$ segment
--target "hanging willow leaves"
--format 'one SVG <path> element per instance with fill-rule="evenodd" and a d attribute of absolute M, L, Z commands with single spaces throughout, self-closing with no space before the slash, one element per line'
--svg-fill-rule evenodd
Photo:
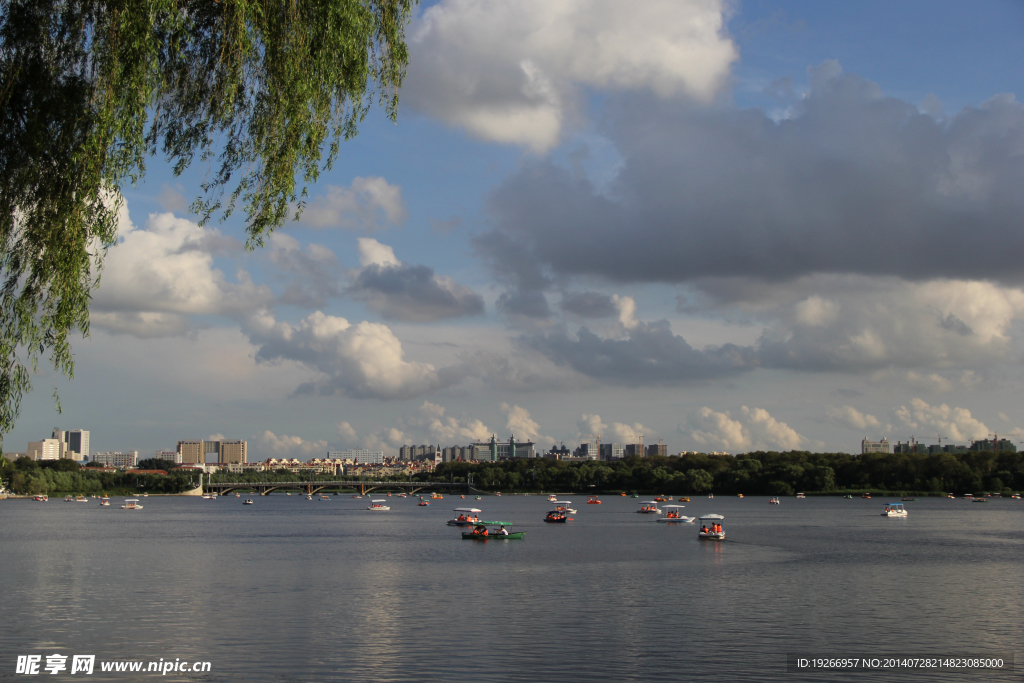
<path fill-rule="evenodd" d="M 12 429 L 23 395 L 30 390 L 30 371 L 47 352 L 56 371 L 74 376 L 69 336 L 76 331 L 88 335 L 90 291 L 98 284 L 103 255 L 115 242 L 121 187 L 144 176 L 147 157 L 163 153 L 180 175 L 196 160 L 209 168 L 203 192 L 191 208 L 206 221 L 215 216 L 225 218 L 240 207 L 246 213 L 249 249 L 263 244 L 264 236 L 285 221 L 321 171 L 332 166 L 342 140 L 352 137 L 376 96 L 393 119 L 397 110 L 397 93 L 408 58 L 403 34 L 413 0 L 0 0 L 0 271 L 0 437 Z"/>

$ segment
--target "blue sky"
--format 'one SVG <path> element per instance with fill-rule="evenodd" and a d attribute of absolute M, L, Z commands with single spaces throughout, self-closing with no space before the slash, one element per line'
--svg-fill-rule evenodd
<path fill-rule="evenodd" d="M 111 251 L 93 309 L 91 338 L 76 342 L 76 377 L 68 382 L 42 369 L 4 450 L 18 450 L 58 426 L 91 430 L 94 450 L 171 449 L 177 440 L 217 435 L 249 439 L 251 457 L 314 457 L 329 449 L 376 446 L 394 454 L 402 443 L 463 444 L 492 433 L 536 439 L 542 448 L 599 433 L 604 442 L 664 441 L 671 450 L 803 449 L 856 451 L 860 438 L 944 437 L 960 444 L 995 432 L 1024 439 L 1024 415 L 1014 399 L 1022 385 L 1021 334 L 1024 314 L 1017 188 L 1024 172 L 1024 111 L 1020 104 L 1024 9 L 1016 2 L 721 2 L 652 0 L 631 11 L 619 2 L 441 0 L 421 5 L 408 31 L 412 60 L 396 124 L 375 109 L 315 186 L 302 221 L 282 227 L 264 249 L 246 254 L 241 217 L 200 228 L 187 210 L 205 170 L 195 166 L 176 179 L 160 159 L 151 159 L 144 184 L 126 189 L 122 243 Z M 60 391 L 64 414 L 54 413 L 52 389 Z"/>

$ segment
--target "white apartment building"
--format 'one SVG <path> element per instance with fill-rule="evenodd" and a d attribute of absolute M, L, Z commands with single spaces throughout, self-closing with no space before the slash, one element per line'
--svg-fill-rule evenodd
<path fill-rule="evenodd" d="M 138 462 L 138 451 L 130 451 L 126 452 L 117 452 L 97 453 L 93 455 L 93 461 L 108 467 L 113 467 L 121 469 L 127 469 L 136 467 Z"/>

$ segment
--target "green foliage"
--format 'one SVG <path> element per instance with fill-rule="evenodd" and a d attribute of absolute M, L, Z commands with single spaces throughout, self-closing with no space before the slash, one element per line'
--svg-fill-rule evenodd
<path fill-rule="evenodd" d="M 631 458 L 613 462 L 569 462 L 546 459 L 523 459 L 477 464 L 459 462 L 442 464 L 434 475 L 436 479 L 463 481 L 472 474 L 474 486 L 487 490 L 514 491 L 629 491 L 671 494 L 708 494 L 791 495 L 797 491 L 821 493 L 872 490 L 963 493 L 978 491 L 1004 492 L 1024 489 L 1024 453 L 902 454 L 871 454 L 859 456 L 792 451 L 787 453 L 759 452 L 735 456 L 692 455 L 665 457 Z"/>
<path fill-rule="evenodd" d="M 39 358 L 45 354 L 59 372 L 73 377 L 73 361 L 69 339 L 76 330 L 88 335 L 90 290 L 98 284 L 103 255 L 115 242 L 122 187 L 144 176 L 146 157 L 162 152 L 181 175 L 197 157 L 212 166 L 193 209 L 206 221 L 215 215 L 227 218 L 240 202 L 247 217 L 248 247 L 260 246 L 267 233 L 285 222 L 294 204 L 301 213 L 307 186 L 337 159 L 340 141 L 351 137 L 374 100 L 374 87 L 392 119 L 397 112 L 397 92 L 408 60 L 403 31 L 414 0 L 327 0 L 323 2 L 271 0 L 4 0 L 0 5 L 0 243 L 0 437 L 12 429 Z"/>

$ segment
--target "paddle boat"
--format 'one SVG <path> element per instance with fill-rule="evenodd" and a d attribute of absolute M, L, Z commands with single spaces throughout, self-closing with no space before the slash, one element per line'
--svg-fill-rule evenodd
<path fill-rule="evenodd" d="M 1009 496 L 1013 499 L 1021 499 L 1021 494 L 1017 493 L 1016 493 Z"/>
<path fill-rule="evenodd" d="M 374 511 L 386 511 L 390 510 L 390 507 L 384 504 L 387 502 L 385 499 L 375 499 L 371 501 L 371 505 L 366 509 Z"/>
<path fill-rule="evenodd" d="M 965 494 L 964 494 L 963 498 L 968 500 L 972 500 L 974 498 L 973 494 L 969 493 Z"/>
<path fill-rule="evenodd" d="M 481 523 L 477 514 L 481 512 L 481 509 L 461 507 L 453 510 L 460 513 L 457 518 L 446 521 L 448 526 L 470 526 Z"/>
<path fill-rule="evenodd" d="M 247 500 L 243 501 L 243 505 L 253 505 L 254 503 L 255 502 L 251 499 L 245 499 Z"/>
<path fill-rule="evenodd" d="M 781 503 L 780 499 L 778 497 L 774 497 L 769 499 L 769 504 L 780 505 Z"/>
<path fill-rule="evenodd" d="M 654 521 L 661 523 L 693 523 L 696 518 L 683 516 L 680 511 L 686 506 L 680 505 L 664 505 L 663 509 L 665 513 L 663 517 L 660 517 Z"/>
<path fill-rule="evenodd" d="M 105 497 L 100 500 L 100 506 L 110 507 L 110 503 L 109 498 Z"/>
<path fill-rule="evenodd" d="M 955 495 L 952 493 L 948 493 L 946 497 L 949 499 L 955 499 Z"/>
<path fill-rule="evenodd" d="M 588 499 L 587 504 L 594 505 L 598 505 L 602 504 L 602 503 L 601 499 L 600 501 L 597 496 L 590 496 Z"/>
<path fill-rule="evenodd" d="M 744 498 L 744 494 L 740 493 L 738 493 L 737 496 L 739 498 Z"/>
<path fill-rule="evenodd" d="M 216 495 L 211 493 L 207 493 L 202 495 L 202 499 L 207 500 L 212 500 L 216 499 Z"/>
<path fill-rule="evenodd" d="M 476 500 L 482 500 L 482 497 L 478 495 L 478 496 L 475 497 Z"/>
<path fill-rule="evenodd" d="M 235 496 L 237 497 L 235 498 L 240 498 L 240 493 L 236 492 Z"/>
<path fill-rule="evenodd" d="M 662 510 L 658 508 L 657 503 L 654 499 L 650 501 L 642 501 L 640 504 L 640 508 L 635 512 L 642 514 L 662 514 Z"/>
<path fill-rule="evenodd" d="M 910 497 L 903 497 L 902 500 L 904 502 L 913 502 L 917 500 L 916 498 Z"/>
<path fill-rule="evenodd" d="M 556 510 L 549 511 L 543 521 L 547 523 L 566 523 L 568 519 L 565 509 L 554 509 Z"/>
<path fill-rule="evenodd" d="M 557 496 L 555 494 L 551 494 L 548 496 L 548 500 L 551 502 L 553 502 L 557 500 Z"/>
<path fill-rule="evenodd" d="M 868 492 L 866 492 L 861 495 L 862 500 L 863 499 L 869 499 L 871 498 L 871 494 Z"/>
<path fill-rule="evenodd" d="M 66 495 L 64 499 L 65 502 L 74 502 L 74 498 L 70 495 Z"/>
<path fill-rule="evenodd" d="M 318 497 L 320 501 L 329 501 L 331 500 L 330 496 L 322 494 Z"/>
<path fill-rule="evenodd" d="M 47 502 L 48 500 L 48 496 L 44 494 L 42 494 L 34 496 L 33 500 L 37 501 L 38 502 Z"/>
<path fill-rule="evenodd" d="M 890 503 L 885 506 L 882 516 L 893 517 L 905 517 L 909 514 L 905 509 L 902 503 Z"/>
<path fill-rule="evenodd" d="M 471 532 L 462 532 L 462 539 L 479 540 L 519 540 L 524 538 L 525 532 L 510 532 L 504 527 L 513 525 L 510 523 L 492 522 L 477 524 Z M 492 530 L 488 527 L 497 527 L 497 529 Z"/>
<path fill-rule="evenodd" d="M 121 509 L 135 510 L 139 510 L 143 509 L 143 506 L 138 504 L 140 500 L 136 499 L 125 499 L 125 504 L 121 506 Z"/>
<path fill-rule="evenodd" d="M 979 503 L 987 503 L 989 499 L 981 497 L 980 497 L 978 498 L 973 498 L 972 502 Z"/>
<path fill-rule="evenodd" d="M 619 494 L 621 495 L 619 496 L 623 497 L 627 497 L 627 494 L 624 492 L 623 492 Z"/>
<path fill-rule="evenodd" d="M 853 499 L 853 497 L 851 494 L 847 494 L 843 496 L 845 500 L 846 499 Z"/>
<path fill-rule="evenodd" d="M 690 499 L 691 498 L 683 496 L 685 497 L 681 497 L 677 500 L 680 502 L 690 502 Z"/>
<path fill-rule="evenodd" d="M 795 497 L 799 499 L 807 498 L 806 497 L 804 493 L 803 493 L 798 492 Z"/>
<path fill-rule="evenodd" d="M 418 503 L 418 506 L 428 506 L 430 505 L 430 501 L 425 499 L 421 497 Z"/>
<path fill-rule="evenodd" d="M 432 492 L 430 498 L 433 499 L 443 499 L 443 495 L 439 493 L 435 492 L 433 494 Z"/>
<path fill-rule="evenodd" d="M 555 505 L 555 509 L 570 514 L 574 514 L 578 511 L 569 507 L 571 505 L 571 501 L 557 501 L 553 501 Z"/>
<path fill-rule="evenodd" d="M 701 527 L 698 535 L 699 539 L 710 540 L 725 540 L 725 533 L 720 522 L 724 520 L 724 516 L 717 514 L 708 514 L 700 517 Z"/>
<path fill-rule="evenodd" d="M 670 499 L 663 496 L 658 496 L 653 499 L 657 502 L 666 502 Z"/>
<path fill-rule="evenodd" d="M 306 496 L 306 500 L 308 500 L 312 501 L 313 499 L 312 495 L 311 494 L 307 494 Z"/>

